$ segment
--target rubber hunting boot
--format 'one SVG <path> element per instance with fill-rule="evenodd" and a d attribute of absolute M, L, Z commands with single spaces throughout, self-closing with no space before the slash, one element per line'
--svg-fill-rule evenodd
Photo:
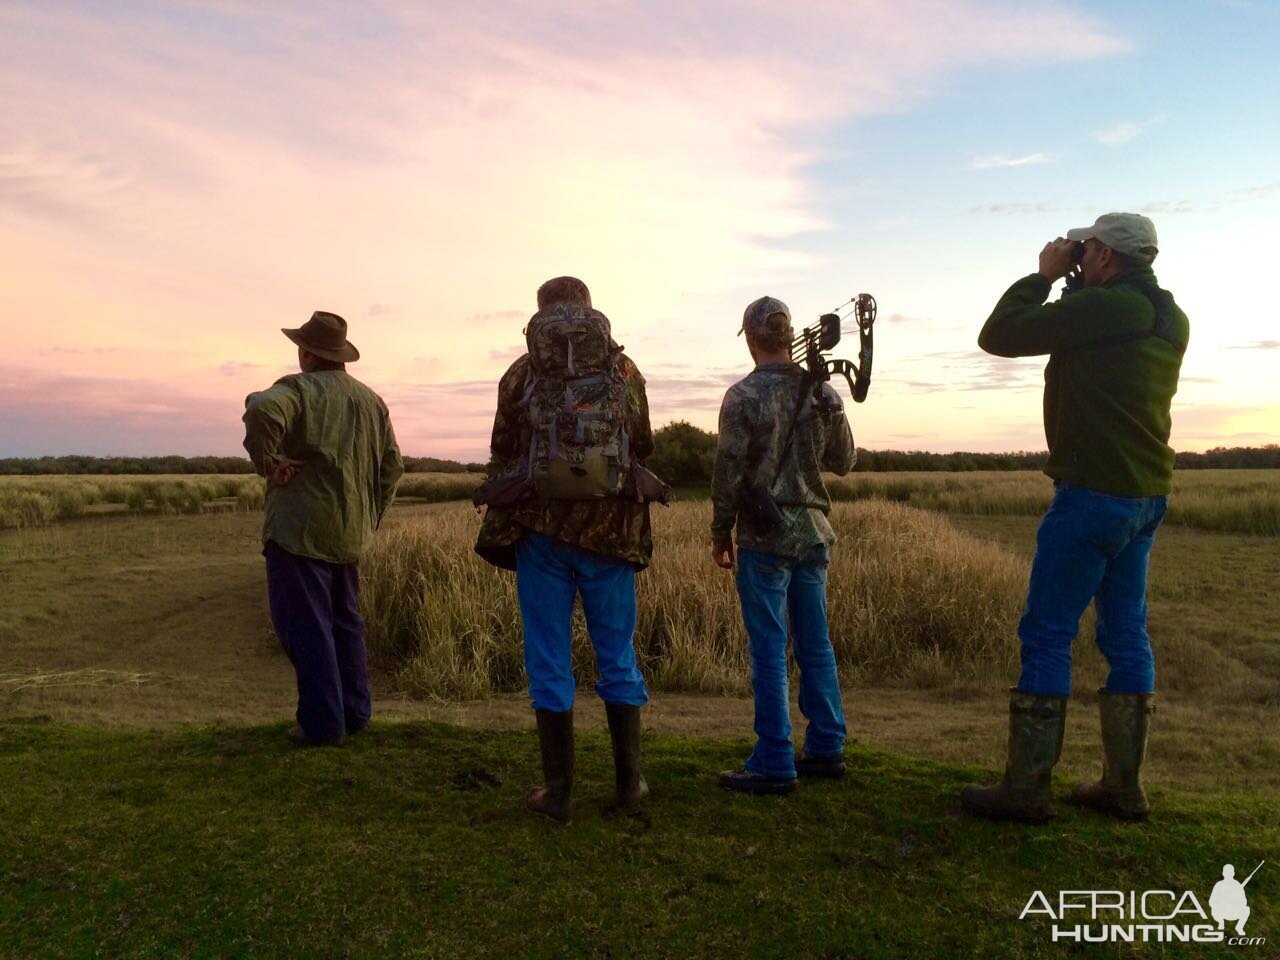
<path fill-rule="evenodd" d="M 565 824 L 570 823 L 574 759 L 573 711 L 557 712 L 537 709 L 536 714 L 545 784 L 532 790 L 527 796 L 526 805 L 529 810 Z"/>
<path fill-rule="evenodd" d="M 606 703 L 605 707 L 611 739 L 615 766 L 616 796 L 616 808 L 623 811 L 636 811 L 649 794 L 649 789 L 640 772 L 641 720 L 639 706 Z"/>
<path fill-rule="evenodd" d="M 1027 694 L 1012 690 L 1010 697 L 1010 719 L 1008 757 L 1003 780 L 990 788 L 971 784 L 962 791 L 962 806 L 971 813 L 995 819 L 1012 819 L 1030 822 L 1045 822 L 1054 816 L 1050 786 L 1052 769 L 1060 757 L 1065 729 L 1066 698 Z"/>
<path fill-rule="evenodd" d="M 1100 781 L 1092 784 L 1079 784 L 1071 794 L 1071 802 L 1100 811 L 1125 820 L 1144 820 L 1149 816 L 1150 806 L 1141 783 L 1140 772 L 1145 756 L 1150 719 L 1155 707 L 1153 694 L 1118 693 L 1099 690 L 1103 753 L 1103 769 Z"/>

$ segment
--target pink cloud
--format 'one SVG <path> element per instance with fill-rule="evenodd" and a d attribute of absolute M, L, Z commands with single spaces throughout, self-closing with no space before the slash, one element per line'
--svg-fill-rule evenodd
<path fill-rule="evenodd" d="M 171 454 L 237 454 L 239 417 L 243 409 L 243 396 L 210 397 L 197 394 L 171 383 L 110 377 L 58 376 L 20 368 L 0 368 L 0 406 L 6 413 L 0 424 L 0 456 L 23 456 L 67 453 L 160 455 Z"/>
<path fill-rule="evenodd" d="M 0 406 L 6 413 L 0 424 L 0 456 L 27 456 L 64 453 L 162 455 L 241 455 L 244 391 L 226 388 L 217 393 L 188 389 L 158 380 L 101 376 L 51 375 L 23 368 L 0 367 Z M 407 455 L 453 457 L 468 460 L 485 459 L 496 400 L 496 380 L 431 384 L 369 383 L 386 399 L 401 448 Z M 263 376 L 253 387 L 266 386 L 273 377 Z"/>
<path fill-rule="evenodd" d="M 702 355 L 716 331 L 692 318 L 717 297 L 736 296 L 744 275 L 766 284 L 812 268 L 821 258 L 811 248 L 777 242 L 830 228 L 811 176 L 819 128 L 911 105 L 949 72 L 992 63 L 1062 62 L 1112 55 L 1126 46 L 1085 15 L 1053 4 L 1014 9 L 973 2 L 748 3 L 569 3 L 554 12 L 520 0 L 443 5 L 390 2 L 350 5 L 215 3 L 181 6 L 148 0 L 109 7 L 17 3 L 0 5 L 0 109 L 7 121 L 0 153 L 0 252 L 10 277 L 7 310 L 28 319 L 9 344 L 36 383 L 58 386 L 49 400 L 20 406 L 24 427 L 1 436 L 5 443 L 38 443 L 41 421 L 65 444 L 103 443 L 125 452 L 186 439 L 192 452 L 237 450 L 240 396 L 223 400 L 229 381 L 269 375 L 292 358 L 277 329 L 299 324 L 318 306 L 346 314 L 364 359 L 360 375 L 385 384 L 410 453 L 475 456 L 487 443 L 492 400 L 457 385 L 495 380 L 516 351 L 538 282 L 566 271 L 585 276 L 626 343 L 661 329 L 642 362 Z M 654 396 L 655 412 L 712 416 L 715 393 L 672 387 L 675 404 Z M 50 356 L 52 343 L 103 347 L 101 356 Z M 145 349 L 158 341 L 178 352 L 161 360 Z M 439 383 L 425 392 L 407 381 L 428 376 Z"/>

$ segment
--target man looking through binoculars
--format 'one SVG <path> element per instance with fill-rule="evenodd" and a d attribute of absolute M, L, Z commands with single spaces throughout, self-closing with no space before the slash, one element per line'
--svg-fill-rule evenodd
<path fill-rule="evenodd" d="M 977 339 L 984 351 L 1005 358 L 1048 354 L 1042 412 L 1050 456 L 1044 472 L 1055 480 L 1055 495 L 1039 527 L 1024 616 L 1020 620 L 1021 675 L 1011 695 L 1008 759 L 1003 781 L 992 787 L 967 786 L 961 800 L 968 811 L 993 818 L 1043 821 L 1053 816 L 1049 778 L 1062 750 L 1067 699 L 1071 692 L 1071 648 L 1082 613 L 1094 601 L 1097 614 L 1096 641 L 1111 668 L 1100 698 L 1104 762 L 1101 782 L 1078 786 L 1071 800 L 1124 819 L 1144 819 L 1150 810 L 1140 779 L 1154 688 L 1154 660 L 1146 626 L 1147 561 L 1172 486 L 1171 405 L 1189 335 L 1188 318 L 1157 283 L 1151 265 L 1158 251 L 1154 224 L 1142 215 L 1112 212 L 1045 245 L 1039 256 L 1039 271 L 1015 282 L 1001 298 Z M 1068 287 L 1060 300 L 1045 304 L 1054 283 L 1065 276 Z"/>

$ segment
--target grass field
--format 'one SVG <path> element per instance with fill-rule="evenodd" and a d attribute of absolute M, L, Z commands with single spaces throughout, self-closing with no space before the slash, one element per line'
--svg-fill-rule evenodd
<path fill-rule="evenodd" d="M 1032 471 L 1009 472 L 903 473 L 855 473 L 843 478 L 826 478 L 835 501 L 886 500 L 950 514 L 1038 516 L 1046 509 L 1054 490 L 1042 473 Z M 1280 470 L 1181 470 L 1174 473 L 1174 489 L 1165 523 L 1209 531 L 1280 536 Z"/>
<path fill-rule="evenodd" d="M 91 514 L 127 512 L 196 513 L 213 509 L 261 509 L 264 490 L 261 479 L 244 475 L 118 476 L 0 476 L 0 529 L 35 526 Z M 1043 475 L 1037 471 L 989 472 L 855 473 L 843 478 L 826 477 L 835 501 L 883 500 L 950 514 L 1034 516 L 1044 512 L 1053 491 Z M 1186 470 L 1176 472 L 1174 493 L 1166 523 L 1210 531 L 1280 535 L 1280 470 Z M 483 475 L 467 473 L 408 473 L 400 483 L 399 498 L 410 503 L 468 500 Z M 704 500 L 706 490 L 681 490 L 682 499 Z"/>
<path fill-rule="evenodd" d="M 1223 861 L 1252 866 L 1280 848 L 1273 796 L 1153 792 L 1160 820 L 1136 828 L 1065 807 L 1057 823 L 1040 829 L 977 822 L 957 814 L 956 792 L 976 771 L 853 746 L 845 781 L 806 784 L 789 798 L 748 798 L 717 790 L 711 774 L 741 757 L 747 741 L 646 736 L 644 748 L 652 797 L 642 818 L 603 813 L 612 774 L 605 734 L 580 737 L 576 822 L 563 830 L 522 812 L 523 789 L 536 777 L 536 740 L 529 732 L 485 732 L 418 723 L 376 727 L 341 750 L 301 751 L 283 744 L 282 727 L 189 729 L 164 734 L 76 729 L 10 721 L 0 727 L 0 822 L 0 956 L 189 957 L 1046 957 L 1093 954 L 1052 943 L 1044 918 L 1017 919 L 1034 890 L 1191 890 L 1204 905 Z M 1264 869 L 1249 890 L 1253 936 L 1276 932 L 1280 885 Z M 1113 948 L 1106 956 L 1206 957 L 1231 955 L 1224 947 L 1173 944 L 1141 950 Z"/>
<path fill-rule="evenodd" d="M 1010 627 L 1017 615 L 1024 574 L 1019 561 L 1006 551 L 959 532 L 943 518 L 893 503 L 838 504 L 832 519 L 846 544 L 834 552 L 829 589 L 838 662 L 850 680 L 905 681 L 915 684 L 981 686 L 987 676 L 1008 674 L 1014 655 Z M 363 567 L 362 587 L 371 648 L 386 663 L 399 666 L 405 686 L 423 695 L 472 698 L 524 687 L 520 626 L 512 575 L 496 571 L 472 553 L 479 520 L 471 510 L 455 507 L 402 526 L 381 539 Z M 655 514 L 655 564 L 638 579 L 640 613 L 636 643 L 643 671 L 656 689 L 713 693 L 746 692 L 749 670 L 733 578 L 709 562 L 706 503 L 681 503 Z M 592 653 L 580 616 L 576 623 L 575 659 L 579 675 L 589 673 Z"/>
<path fill-rule="evenodd" d="M 465 503 L 398 506 L 364 568 L 366 608 L 378 637 L 375 726 L 340 751 L 291 751 L 281 737 L 293 704 L 293 677 L 268 622 L 255 512 L 142 513 L 0 532 L 0 956 L 627 956 L 1030 957 L 1093 953 L 1049 941 L 1047 923 L 1016 918 L 1033 889 L 1191 889 L 1204 901 L 1224 862 L 1252 865 L 1278 850 L 1280 654 L 1280 555 L 1273 537 L 1167 525 L 1152 558 L 1151 619 L 1161 691 L 1146 772 L 1157 814 L 1148 826 L 1122 826 L 1070 809 L 1044 830 L 975 823 L 957 813 L 957 788 L 1003 763 L 1004 689 L 1013 675 L 1013 633 L 1037 518 L 1015 512 L 928 513 L 899 502 L 839 503 L 831 601 L 852 739 L 849 780 L 809 786 L 783 801 L 730 796 L 714 788 L 714 772 L 742 761 L 751 727 L 740 626 L 728 576 L 711 565 L 703 538 L 707 505 L 688 502 L 656 513 L 655 567 L 641 576 L 641 651 L 655 690 L 645 714 L 645 769 L 655 793 L 643 820 L 602 814 L 611 774 L 601 712 L 588 687 L 580 692 L 579 806 L 573 827 L 559 831 L 522 813 L 522 792 L 538 778 L 532 717 L 520 692 L 457 701 L 456 697 L 521 688 L 511 576 L 485 567 L 469 552 L 479 518 Z M 1085 625 L 1058 787 L 1097 773 L 1098 726 L 1092 691 L 1102 673 Z M 1268 880 L 1271 861 L 1250 886 L 1251 934 L 1277 935 L 1280 882 Z M 1103 956 L 1228 956 L 1221 946 L 1111 947 Z M 580 678 L 592 677 L 580 642 Z"/>
<path fill-rule="evenodd" d="M 1016 624 L 1024 598 L 1035 519 L 1010 515 L 941 516 L 899 504 L 871 500 L 836 504 L 831 519 L 842 541 L 835 547 L 829 577 L 830 620 L 838 662 L 845 682 L 939 690 L 954 695 L 1003 689 L 1016 674 Z M 524 688 L 514 577 L 488 566 L 471 552 L 480 519 L 470 509 L 452 506 L 398 527 L 380 540 L 362 569 L 371 647 L 407 688 L 427 697 L 476 697 Z M 1171 526 L 1162 530 L 1152 561 L 1151 624 L 1158 645 L 1161 688 L 1262 705 L 1280 703 L 1280 606 L 1271 596 L 1280 568 L 1280 549 L 1273 538 L 1204 532 Z M 655 562 L 638 580 L 640 613 L 636 641 L 642 668 L 656 689 L 716 693 L 747 692 L 746 642 L 731 576 L 710 563 L 707 545 L 707 504 L 683 503 L 654 513 Z M 1076 690 L 1088 694 L 1103 681 L 1103 665 L 1091 642 L 1092 620 L 1086 617 L 1077 647 Z M 575 623 L 575 668 L 579 676 L 590 676 L 591 650 L 580 616 Z"/>
<path fill-rule="evenodd" d="M 0 529 L 29 528 L 86 516 L 133 513 L 190 514 L 222 510 L 261 510 L 265 495 L 264 481 L 254 475 L 220 475 L 0 476 Z M 398 491 L 405 502 L 436 502 L 468 499 L 482 478 L 479 474 L 426 473 L 405 475 Z"/>
<path fill-rule="evenodd" d="M 157 476 L 137 477 L 121 475 L 117 476 L 0 476 L 0 529 L 42 526 L 57 521 L 98 514 L 155 512 L 166 514 L 192 514 L 215 508 L 257 510 L 263 506 L 265 489 L 261 478 L 244 475 Z"/>
<path fill-rule="evenodd" d="M 60 722 L 157 727 L 194 723 L 261 724 L 288 717 L 294 696 L 292 672 L 272 633 L 266 607 L 259 514 L 230 513 L 95 519 L 0 534 L 0 717 L 46 716 Z M 1280 790 L 1280 726 L 1275 723 L 1280 600 L 1273 539 L 1169 527 L 1161 531 L 1153 557 L 1150 616 L 1162 697 L 1150 769 L 1155 780 L 1197 789 Z M 1003 761 L 1001 718 L 1004 687 L 1016 676 L 1011 666 L 962 681 L 924 669 L 917 677 L 877 680 L 873 665 L 844 669 L 851 734 L 861 741 L 941 761 L 992 766 Z M 533 721 L 521 692 L 463 701 L 408 696 L 417 679 L 406 658 L 382 655 L 375 674 L 379 716 L 391 719 L 433 719 L 492 727 L 528 727 Z M 726 735 L 750 729 L 745 677 L 716 667 L 725 695 L 682 693 L 662 684 L 646 714 L 646 724 L 662 732 Z M 1033 546 L 1035 518 L 958 515 L 923 519 L 953 525 L 952 541 L 997 552 L 1005 566 L 1024 572 Z M 1082 777 L 1096 765 L 1097 721 L 1092 692 L 1101 676 L 1100 661 L 1087 635 L 1076 644 L 1079 700 L 1069 713 L 1070 731 L 1062 769 Z M 380 539 L 388 545 L 442 525 L 457 528 L 464 547 L 478 519 L 461 503 L 397 507 Z M 727 578 L 690 545 L 687 561 L 694 579 L 727 591 Z M 833 619 L 846 618 L 838 606 L 864 602 L 849 584 L 833 584 Z M 587 724 L 600 723 L 598 706 L 588 689 L 579 700 Z M 662 554 L 639 580 L 646 592 L 660 583 Z M 497 592 L 510 590 L 510 575 L 494 571 L 484 579 Z M 1012 644 L 1012 622 L 989 636 L 997 649 Z M 948 612 L 929 613 L 928 595 L 920 595 L 912 623 Z M 848 538 L 835 551 L 851 562 L 857 543 Z M 1011 582 L 1007 608 L 1014 617 L 1020 585 Z M 519 692 L 521 683 L 513 668 L 503 685 Z M 727 631 L 738 631 L 736 610 L 729 609 Z M 589 683 L 590 667 L 579 657 L 580 677 Z M 674 511 L 658 511 L 664 525 Z M 472 641 L 458 637 L 459 651 Z"/>

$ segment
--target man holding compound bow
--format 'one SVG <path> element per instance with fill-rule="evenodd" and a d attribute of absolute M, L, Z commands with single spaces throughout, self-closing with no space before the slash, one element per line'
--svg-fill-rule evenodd
<path fill-rule="evenodd" d="M 819 473 L 824 469 L 843 476 L 852 469 L 857 453 L 839 395 L 829 383 L 819 383 L 790 358 L 794 335 L 788 306 L 773 297 L 762 297 L 747 306 L 739 334 L 745 333 L 755 370 L 727 391 L 720 411 L 718 447 L 713 479 L 712 558 L 725 570 L 736 566 L 732 532 L 737 527 L 736 581 L 749 643 L 758 743 L 742 769 L 721 773 L 720 784 L 725 788 L 755 793 L 789 793 L 798 774 L 831 777 L 843 776 L 844 715 L 826 614 L 826 581 L 830 547 L 837 539 L 827 518 L 831 500 Z M 788 622 L 801 675 L 799 706 L 808 721 L 803 754 L 797 761 L 791 740 L 787 663 Z"/>

